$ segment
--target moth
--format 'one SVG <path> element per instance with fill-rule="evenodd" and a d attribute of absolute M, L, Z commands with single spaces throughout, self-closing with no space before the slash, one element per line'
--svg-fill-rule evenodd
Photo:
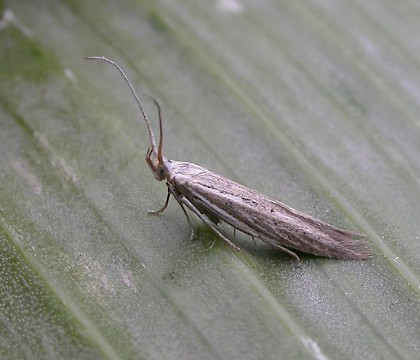
<path fill-rule="evenodd" d="M 177 201 L 185 215 L 191 229 L 191 237 L 194 236 L 193 226 L 186 210 L 187 208 L 200 219 L 221 239 L 234 249 L 241 250 L 219 230 L 218 225 L 222 221 L 255 239 L 261 240 L 299 260 L 298 256 L 293 250 L 301 252 L 327 257 L 356 260 L 368 258 L 371 254 L 369 247 L 362 241 L 354 240 L 365 236 L 356 232 L 336 228 L 324 222 L 290 207 L 256 191 L 226 178 L 198 165 L 187 162 L 171 160 L 163 156 L 163 135 L 161 109 L 159 103 L 152 97 L 147 95 L 155 104 L 158 110 L 159 126 L 159 143 L 157 144 L 148 118 L 133 86 L 124 72 L 116 62 L 102 56 L 92 56 L 85 59 L 103 61 L 114 66 L 126 81 L 136 101 L 146 125 L 150 143 L 145 159 L 158 182 L 165 180 L 168 190 L 166 200 L 162 208 L 156 211 L 148 211 L 152 214 L 160 214 L 167 208 L 171 195 Z"/>

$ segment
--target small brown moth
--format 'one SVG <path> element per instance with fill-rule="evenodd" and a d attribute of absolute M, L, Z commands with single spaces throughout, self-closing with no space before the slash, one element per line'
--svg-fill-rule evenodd
<path fill-rule="evenodd" d="M 273 200 L 258 192 L 221 176 L 195 164 L 167 159 L 162 153 L 163 141 L 163 135 L 161 115 L 161 109 L 157 101 L 149 96 L 156 105 L 158 110 L 159 124 L 159 142 L 157 146 L 149 121 L 137 94 L 128 78 L 118 64 L 102 56 L 86 57 L 86 59 L 104 61 L 116 67 L 127 83 L 139 107 L 146 124 L 151 145 L 146 154 L 146 161 L 158 181 L 166 180 L 168 191 L 166 201 L 160 210 L 148 212 L 154 214 L 159 214 L 166 209 L 171 195 L 176 199 L 184 213 L 191 228 L 191 237 L 193 237 L 193 228 L 185 207 L 189 209 L 216 233 L 218 237 L 235 249 L 241 250 L 216 227 L 220 220 L 249 235 L 254 239 L 259 239 L 288 254 L 299 260 L 297 255 L 292 249 L 320 256 L 358 260 L 370 257 L 371 253 L 365 242 L 353 240 L 364 235 L 355 232 L 339 229 L 313 217 L 298 211 L 278 201 Z"/>

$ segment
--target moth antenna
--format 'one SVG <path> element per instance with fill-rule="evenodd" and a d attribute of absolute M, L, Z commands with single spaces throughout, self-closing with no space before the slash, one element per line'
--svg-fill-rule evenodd
<path fill-rule="evenodd" d="M 157 156 L 159 164 L 163 164 L 163 155 L 162 151 L 163 147 L 163 132 L 161 114 L 161 108 L 158 102 L 155 98 L 148 94 L 144 93 L 144 95 L 150 98 L 155 104 L 158 110 L 159 126 L 159 143 L 157 149 Z"/>
<path fill-rule="evenodd" d="M 128 85 L 134 97 L 141 112 L 147 127 L 149 138 L 152 148 L 154 155 L 158 158 L 160 163 L 159 153 L 163 161 L 161 152 L 162 148 L 161 141 L 162 143 L 162 132 L 160 116 L 160 110 L 159 106 L 156 101 L 152 98 L 158 106 L 159 113 L 160 129 L 160 143 L 159 152 L 157 147 L 152 129 L 150 123 L 142 105 L 136 92 L 133 86 L 128 78 L 124 72 L 118 64 L 111 60 L 103 56 L 93 56 L 89 57 L 85 57 L 86 60 L 98 60 L 106 62 L 114 66 L 121 74 Z"/>

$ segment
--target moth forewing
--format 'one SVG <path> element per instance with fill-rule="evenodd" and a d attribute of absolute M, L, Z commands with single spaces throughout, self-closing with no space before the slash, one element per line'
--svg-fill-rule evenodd
<path fill-rule="evenodd" d="M 289 249 L 294 249 L 316 255 L 346 259 L 363 259 L 370 255 L 369 250 L 363 242 L 353 240 L 361 234 L 336 228 L 311 216 L 298 211 L 278 201 L 272 199 L 254 190 L 223 177 L 195 164 L 180 162 L 173 162 L 177 165 L 172 168 L 172 185 L 180 197 L 185 197 L 203 214 L 211 219 L 222 220 L 237 229 L 253 237 L 266 242 L 292 255 L 298 257 Z"/>
<path fill-rule="evenodd" d="M 146 162 L 158 181 L 166 180 L 168 194 L 165 202 L 161 209 L 149 213 L 158 214 L 165 210 L 171 195 L 175 198 L 180 205 L 191 227 L 191 237 L 193 234 L 192 225 L 185 207 L 189 209 L 214 231 L 219 237 L 235 249 L 240 250 L 237 246 L 223 234 L 216 226 L 220 221 L 224 221 L 234 228 L 263 241 L 285 252 L 299 260 L 299 258 L 291 249 L 318 255 L 346 259 L 364 259 L 371 255 L 369 249 L 363 242 L 353 240 L 361 234 L 335 228 L 320 220 L 298 211 L 245 186 L 239 184 L 192 163 L 170 160 L 162 155 L 163 141 L 161 110 L 157 101 L 148 95 L 156 105 L 158 110 L 159 128 L 159 140 L 157 144 L 149 121 L 136 92 L 130 81 L 118 64 L 102 56 L 87 57 L 87 59 L 104 61 L 116 67 L 128 85 L 142 114 L 148 131 L 150 146 L 146 154 Z"/>

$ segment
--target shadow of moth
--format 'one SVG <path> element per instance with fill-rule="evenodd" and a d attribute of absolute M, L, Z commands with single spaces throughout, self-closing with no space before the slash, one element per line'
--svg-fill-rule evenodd
<path fill-rule="evenodd" d="M 161 109 L 157 101 L 148 95 L 157 107 L 159 120 L 159 144 L 156 143 L 150 123 L 136 92 L 133 86 L 124 72 L 115 62 L 102 56 L 92 56 L 85 59 L 103 61 L 115 66 L 127 83 L 139 107 L 147 127 L 150 142 L 150 146 L 146 154 L 146 162 L 158 181 L 166 180 L 168 192 L 166 200 L 162 208 L 156 211 L 148 211 L 152 214 L 159 214 L 165 210 L 172 195 L 181 207 L 191 228 L 191 237 L 193 237 L 193 227 L 187 212 L 186 207 L 212 229 L 217 236 L 237 251 L 241 249 L 217 229 L 218 222 L 223 221 L 238 230 L 252 237 L 263 241 L 299 260 L 298 256 L 293 250 L 320 256 L 357 260 L 367 258 L 371 256 L 370 250 L 364 242 L 355 240 L 365 235 L 354 232 L 336 228 L 307 214 L 298 211 L 278 201 L 272 199 L 256 191 L 192 163 L 167 159 L 162 153 L 163 143 L 163 135 L 161 115 Z"/>

